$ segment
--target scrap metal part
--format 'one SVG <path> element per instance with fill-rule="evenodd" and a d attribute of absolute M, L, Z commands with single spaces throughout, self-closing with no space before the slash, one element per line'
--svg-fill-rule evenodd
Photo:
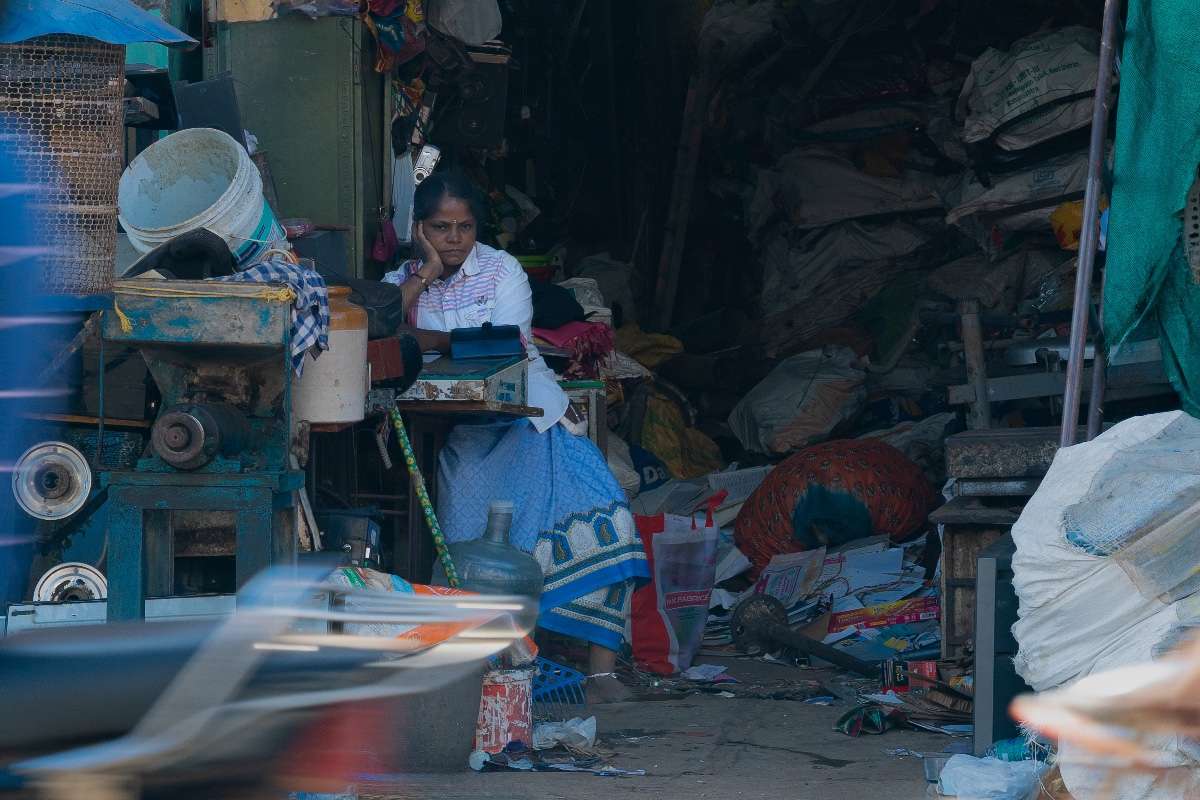
<path fill-rule="evenodd" d="M 105 576 L 96 568 L 85 563 L 69 562 L 57 565 L 46 571 L 39 580 L 35 587 L 32 598 L 34 602 L 60 602 L 98 600 L 107 599 L 107 582 Z"/>
<path fill-rule="evenodd" d="M 93 479 L 87 460 L 77 448 L 63 442 L 46 441 L 29 448 L 18 460 L 13 470 L 12 491 L 19 506 L 28 514 L 37 519 L 50 521 L 66 519 L 76 513 L 86 504 L 92 489 Z"/>
<path fill-rule="evenodd" d="M 248 426 L 243 414 L 235 408 L 226 404 L 208 403 L 194 403 L 175 406 L 163 412 L 153 425 L 151 439 L 153 449 L 163 461 L 178 469 L 185 470 L 197 469 L 207 464 L 219 455 L 233 456 L 244 447 L 248 438 Z"/>
<path fill-rule="evenodd" d="M 731 630 L 735 645 L 743 651 L 770 649 L 776 642 L 769 634 L 776 625 L 787 625 L 787 613 L 781 602 L 767 595 L 756 595 L 743 601 L 736 606 L 731 623 Z"/>
<path fill-rule="evenodd" d="M 777 649 L 784 647 L 821 659 L 844 669 L 869 677 L 878 677 L 879 671 L 878 666 L 861 660 L 849 654 L 811 638 L 788 626 L 786 609 L 780 601 L 768 595 L 754 595 L 738 604 L 734 610 L 731 622 L 731 629 L 735 645 L 744 651 Z"/>

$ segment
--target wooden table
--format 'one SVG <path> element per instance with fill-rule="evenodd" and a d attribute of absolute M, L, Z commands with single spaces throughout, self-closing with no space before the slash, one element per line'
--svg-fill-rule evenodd
<path fill-rule="evenodd" d="M 398 400 L 394 405 L 406 418 L 406 422 L 417 465 L 423 476 L 429 496 L 436 510 L 438 491 L 438 459 L 450 429 L 457 423 L 468 419 L 488 416 L 510 419 L 542 417 L 543 409 L 490 401 L 422 400 Z M 415 583 L 429 583 L 436 552 L 411 479 L 409 483 L 407 516 L 408 530 L 406 564 L 396 563 L 397 571 Z M 395 551 L 397 563 L 401 552 L 398 547 Z"/>

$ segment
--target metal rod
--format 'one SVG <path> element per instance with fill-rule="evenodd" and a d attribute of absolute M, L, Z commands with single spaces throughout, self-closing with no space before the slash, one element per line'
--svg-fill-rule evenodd
<path fill-rule="evenodd" d="M 878 665 L 863 661 L 850 654 L 807 636 L 783 623 L 773 623 L 764 627 L 762 634 L 778 643 L 791 648 L 800 653 L 815 657 L 841 668 L 871 678 L 876 678 L 881 673 Z"/>
<path fill-rule="evenodd" d="M 1076 442 L 1081 397 L 1091 289 L 1099 236 L 1098 219 L 1099 202 L 1102 191 L 1102 174 L 1111 90 L 1116 35 L 1120 10 L 1120 0 L 1105 0 L 1099 60 L 1089 150 L 1088 171 L 1084 198 L 1083 219 L 1071 325 L 1071 334 L 1064 394 L 1060 446 L 1069 447 Z"/>
<path fill-rule="evenodd" d="M 786 610 L 781 602 L 771 596 L 759 594 L 742 601 L 735 609 L 731 623 L 735 644 L 744 649 L 757 646 L 762 649 L 777 647 L 786 647 L 800 653 L 816 657 L 841 668 L 872 678 L 879 675 L 879 666 L 861 660 L 851 654 L 811 638 L 789 626 Z"/>
<path fill-rule="evenodd" d="M 1104 341 L 1104 285 L 1109 276 L 1108 263 L 1105 263 L 1105 269 L 1100 274 L 1100 300 L 1096 309 L 1096 336 L 1092 337 L 1097 346 L 1092 349 L 1097 352 L 1092 365 L 1092 390 L 1087 407 L 1087 440 L 1090 441 L 1100 435 L 1100 428 L 1104 427 L 1104 396 L 1109 384 L 1109 358 L 1106 354 L 1108 347 Z"/>
<path fill-rule="evenodd" d="M 100 470 L 104 469 L 104 449 L 105 427 L 105 373 L 106 369 L 105 338 L 102 331 L 99 337 L 98 370 L 97 436 L 97 442 L 95 454 L 96 469 Z"/>
<path fill-rule="evenodd" d="M 1106 384 L 1107 361 L 1103 350 L 1099 345 L 1099 337 L 1097 337 L 1097 345 L 1093 366 L 1087 425 L 1087 441 L 1091 441 L 1099 434 L 1103 418 L 1103 409 Z"/>
<path fill-rule="evenodd" d="M 102 311 L 91 314 L 70 342 L 60 350 L 38 376 L 35 385 L 44 386 L 54 374 L 58 372 L 74 354 L 79 351 L 85 342 L 98 328 L 103 312 Z"/>
<path fill-rule="evenodd" d="M 1103 424 L 1104 403 L 1107 385 L 1107 369 L 1106 346 L 1103 327 L 1103 298 L 1107 275 L 1107 269 L 1101 275 L 1100 301 L 1097 308 L 1097 328 L 1094 338 L 1094 358 L 1087 428 L 1087 440 L 1091 441 L 1099 435 Z"/>

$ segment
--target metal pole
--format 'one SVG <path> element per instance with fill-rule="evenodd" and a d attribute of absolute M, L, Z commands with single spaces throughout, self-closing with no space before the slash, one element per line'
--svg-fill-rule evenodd
<path fill-rule="evenodd" d="M 1081 234 L 1064 397 L 1060 446 L 1068 447 L 1075 444 L 1078 426 L 1091 291 L 1099 235 L 1098 217 L 1107 124 L 1108 120 L 1116 33 L 1121 0 L 1105 0 L 1098 69 L 1089 150 L 1088 170 L 1083 209 L 1083 226 Z"/>
<path fill-rule="evenodd" d="M 1099 434 L 1103 425 L 1104 399 L 1106 390 L 1107 368 L 1106 346 L 1103 331 L 1103 296 L 1106 277 L 1106 271 L 1101 278 L 1101 302 L 1097 310 L 1097 330 L 1094 339 L 1094 358 L 1087 427 L 1087 442 L 1095 439 Z"/>
<path fill-rule="evenodd" d="M 1104 394 L 1106 387 L 1106 371 L 1107 363 L 1106 358 L 1100 347 L 1100 343 L 1097 339 L 1089 400 L 1086 441 L 1090 441 L 1098 435 L 1102 424 Z"/>

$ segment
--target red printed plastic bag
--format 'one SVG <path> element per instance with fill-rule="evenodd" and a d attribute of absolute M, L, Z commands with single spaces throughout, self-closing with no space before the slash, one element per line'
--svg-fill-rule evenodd
<path fill-rule="evenodd" d="M 698 525 L 693 518 L 670 515 L 636 517 L 638 532 L 642 539 L 650 566 L 652 580 L 635 591 L 632 601 L 632 642 L 634 659 L 641 668 L 659 674 L 668 675 L 688 669 L 702 642 L 715 576 L 718 529 L 713 525 L 710 511 L 703 526 Z"/>

